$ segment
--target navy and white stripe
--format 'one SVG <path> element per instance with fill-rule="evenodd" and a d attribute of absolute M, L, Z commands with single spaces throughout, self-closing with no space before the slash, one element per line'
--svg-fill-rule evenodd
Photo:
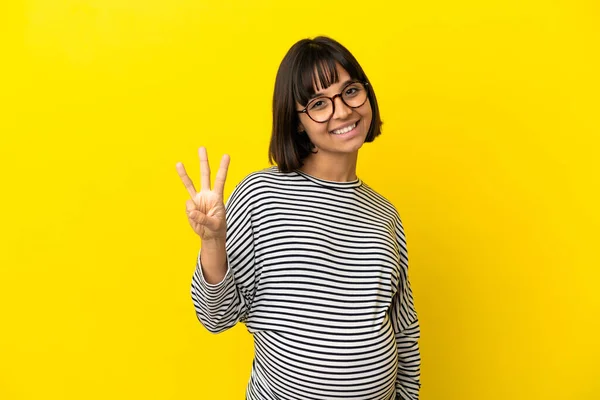
<path fill-rule="evenodd" d="M 241 321 L 254 336 L 255 356 L 246 395 L 247 400 L 359 400 L 418 399 L 420 384 L 419 326 L 408 276 L 408 257 L 404 232 L 399 215 L 392 204 L 359 179 L 352 182 L 330 182 L 299 172 L 281 173 L 276 166 L 250 174 L 237 185 L 226 204 L 228 270 L 222 282 L 209 285 L 203 278 L 199 254 L 192 282 L 191 293 L 198 319 L 210 332 L 221 332 Z"/>

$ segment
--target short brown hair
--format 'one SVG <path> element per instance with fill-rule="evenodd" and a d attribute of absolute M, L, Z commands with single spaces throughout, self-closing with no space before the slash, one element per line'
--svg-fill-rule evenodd
<path fill-rule="evenodd" d="M 353 55 L 342 45 L 329 37 L 319 36 L 312 39 L 302 39 L 293 45 L 282 60 L 276 77 L 273 100 L 273 124 L 269 152 L 269 160 L 271 164 L 276 163 L 282 172 L 290 172 L 301 167 L 305 158 L 313 151 L 314 147 L 307 135 L 298 133 L 299 117 L 296 111 L 296 102 L 305 105 L 315 92 L 316 83 L 325 88 L 338 81 L 337 71 L 335 65 L 339 63 L 348 73 L 352 79 L 368 82 L 367 89 L 373 117 L 365 142 L 371 142 L 381 134 L 381 120 L 374 90 L 362 68 Z"/>

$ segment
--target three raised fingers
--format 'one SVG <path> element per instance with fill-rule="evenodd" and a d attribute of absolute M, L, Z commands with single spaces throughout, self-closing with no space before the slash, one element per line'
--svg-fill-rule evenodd
<path fill-rule="evenodd" d="M 200 147 L 198 151 L 200 160 L 201 186 L 201 190 L 211 190 L 210 177 L 210 169 L 206 147 Z M 224 192 L 224 188 L 230 161 L 230 157 L 226 154 L 222 158 L 216 177 L 215 182 L 214 192 L 222 196 Z M 194 199 L 197 193 L 193 183 L 189 177 L 182 163 L 176 163 L 176 168 L 180 177 L 192 199 Z"/>

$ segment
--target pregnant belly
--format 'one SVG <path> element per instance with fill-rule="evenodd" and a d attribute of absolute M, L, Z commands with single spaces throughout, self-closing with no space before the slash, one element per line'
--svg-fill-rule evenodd
<path fill-rule="evenodd" d="M 341 399 L 381 400 L 393 398 L 395 391 L 395 383 L 398 361 L 396 344 L 392 328 L 389 324 L 384 324 L 379 331 L 373 331 L 366 333 L 341 334 L 335 335 L 310 331 L 282 332 L 269 330 L 254 332 L 255 356 L 250 385 L 250 391 L 260 391 L 263 397 L 275 399 Z"/>

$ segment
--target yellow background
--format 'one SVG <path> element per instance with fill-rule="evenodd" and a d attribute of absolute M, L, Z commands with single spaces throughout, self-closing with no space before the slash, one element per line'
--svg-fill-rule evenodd
<path fill-rule="evenodd" d="M 2 13 L 2 91 L 0 155 L 1 186 L 0 319 L 0 399 L 243 399 L 252 357 L 252 340 L 243 325 L 219 335 L 208 334 L 196 319 L 188 290 L 200 241 L 188 226 L 184 210 L 187 194 L 176 173 L 175 162 L 182 161 L 197 184 L 199 180 L 197 147 L 205 144 L 215 172 L 221 155 L 227 151 L 232 159 L 225 195 L 248 173 L 267 166 L 273 84 L 279 63 L 294 41 L 324 33 L 344 43 L 360 61 L 376 89 L 384 122 L 384 135 L 361 150 L 358 176 L 393 201 L 402 216 L 408 239 L 412 283 L 422 327 L 422 400 L 600 399 L 600 265 L 597 246 L 600 231 L 598 146 L 600 102 L 600 5 L 595 1 L 332 1 L 321 2 L 162 0 L 35 0 L 12 3 Z"/>

